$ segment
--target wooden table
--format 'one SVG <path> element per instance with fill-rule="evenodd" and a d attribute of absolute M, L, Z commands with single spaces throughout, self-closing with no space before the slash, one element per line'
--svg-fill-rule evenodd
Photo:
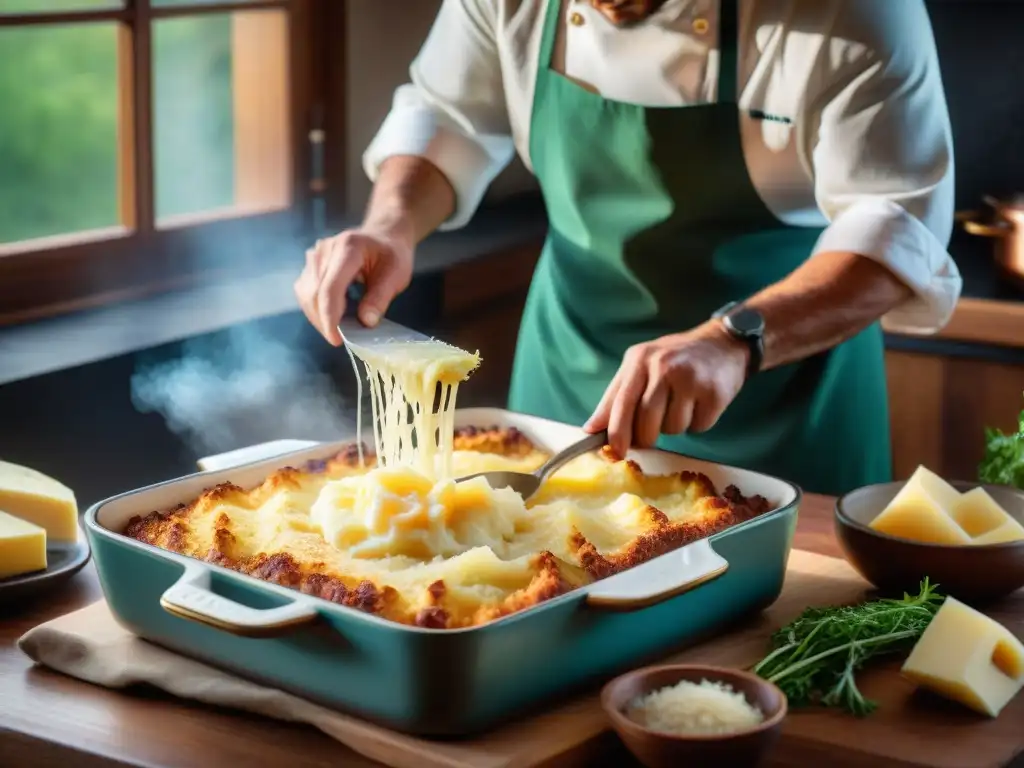
<path fill-rule="evenodd" d="M 311 728 L 186 703 L 151 690 L 115 693 L 35 666 L 15 646 L 18 637 L 31 627 L 91 603 L 102 596 L 95 570 L 90 566 L 62 589 L 38 602 L 16 609 L 0 609 L 0 765 L 17 768 L 141 766 L 167 768 L 244 765 L 248 768 L 287 766 L 294 768 L 359 768 L 377 765 Z M 832 499 L 808 494 L 801 507 L 795 547 L 833 556 L 840 554 L 832 533 Z M 608 765 L 629 765 L 613 738 L 609 743 Z"/>

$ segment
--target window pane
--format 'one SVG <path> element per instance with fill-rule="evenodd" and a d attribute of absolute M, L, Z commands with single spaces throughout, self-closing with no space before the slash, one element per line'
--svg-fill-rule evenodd
<path fill-rule="evenodd" d="M 225 2 L 229 2 L 240 5 L 244 5 L 253 0 L 152 0 L 152 6 L 176 6 L 201 5 L 214 3 L 221 4 Z"/>
<path fill-rule="evenodd" d="M 284 208 L 290 204 L 290 190 L 289 111 L 287 83 L 287 27 L 283 11 L 255 11 L 162 19 L 154 21 L 154 123 L 156 206 L 158 221 L 166 224 L 171 217 L 232 209 L 240 211 Z"/>
<path fill-rule="evenodd" d="M 118 225 L 118 32 L 114 24 L 97 24 L 0 28 L 0 237 L 2 243 Z"/>
<path fill-rule="evenodd" d="M 9 13 L 37 13 L 105 9 L 122 7 L 123 3 L 119 0 L 0 0 L 0 14 Z"/>
<path fill-rule="evenodd" d="M 156 22 L 154 29 L 154 130 L 156 173 L 156 207 L 158 218 L 229 206 L 234 200 L 234 158 L 230 16 L 212 16 L 174 18 Z"/>

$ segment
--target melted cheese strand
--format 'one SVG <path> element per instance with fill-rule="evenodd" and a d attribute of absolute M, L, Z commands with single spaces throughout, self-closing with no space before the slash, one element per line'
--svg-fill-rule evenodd
<path fill-rule="evenodd" d="M 379 464 L 386 467 L 408 466 L 429 478 L 446 479 L 452 476 L 454 415 L 458 386 L 479 363 L 479 356 L 437 341 L 403 342 L 371 349 L 348 344 L 349 353 L 363 362 L 370 383 L 375 445 Z"/>
<path fill-rule="evenodd" d="M 452 473 L 452 460 L 454 449 L 454 409 L 459 383 L 448 384 L 442 394 L 442 405 L 441 423 L 437 437 L 444 463 L 442 470 L 444 477 L 450 477 Z"/>
<path fill-rule="evenodd" d="M 380 405 L 381 401 L 379 376 L 376 371 L 371 371 L 369 367 L 364 365 L 367 377 L 370 383 L 371 395 L 371 408 L 374 433 L 374 441 L 379 457 L 380 445 L 382 440 L 381 435 L 384 415 L 383 410 Z"/>
<path fill-rule="evenodd" d="M 353 370 L 357 384 L 357 424 L 356 435 L 359 464 L 360 468 L 365 468 L 365 463 L 364 450 L 362 438 L 362 378 L 360 375 L 356 358 L 352 351 L 350 346 L 346 344 L 346 348 Z"/>

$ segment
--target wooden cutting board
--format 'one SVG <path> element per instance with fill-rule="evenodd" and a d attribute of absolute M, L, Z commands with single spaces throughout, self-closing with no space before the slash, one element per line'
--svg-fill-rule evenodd
<path fill-rule="evenodd" d="M 862 719 L 836 712 L 794 711 L 786 719 L 783 737 L 768 764 L 776 766 L 871 766 L 875 768 L 983 768 L 1024 764 L 1024 692 L 1009 704 L 997 720 L 986 719 L 953 704 L 919 692 L 899 675 L 899 661 L 873 668 L 859 677 L 864 694 L 880 703 L 874 714 Z M 443 743 L 414 739 L 361 723 L 336 736 L 358 751 L 388 765 L 422 768 L 520 768 L 606 765 L 626 768 L 635 764 L 608 727 L 598 701 L 598 690 L 475 740 Z M 842 560 L 796 550 L 791 556 L 784 589 L 778 601 L 758 619 L 735 631 L 666 659 L 670 661 L 748 667 L 765 655 L 769 635 L 808 607 L 860 601 L 867 596 L 868 585 Z M 1020 637 L 1024 637 L 1024 594 L 1024 589 L 988 611 Z"/>

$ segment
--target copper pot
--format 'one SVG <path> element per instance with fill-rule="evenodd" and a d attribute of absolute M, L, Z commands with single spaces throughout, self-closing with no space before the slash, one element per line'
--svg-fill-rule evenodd
<path fill-rule="evenodd" d="M 1019 194 L 1007 200 L 999 200 L 987 195 L 983 199 L 990 211 L 967 211 L 958 213 L 956 218 L 962 223 L 965 231 L 971 234 L 995 238 L 995 259 L 998 266 L 1006 275 L 1019 282 L 1024 284 L 1024 194 Z"/>

